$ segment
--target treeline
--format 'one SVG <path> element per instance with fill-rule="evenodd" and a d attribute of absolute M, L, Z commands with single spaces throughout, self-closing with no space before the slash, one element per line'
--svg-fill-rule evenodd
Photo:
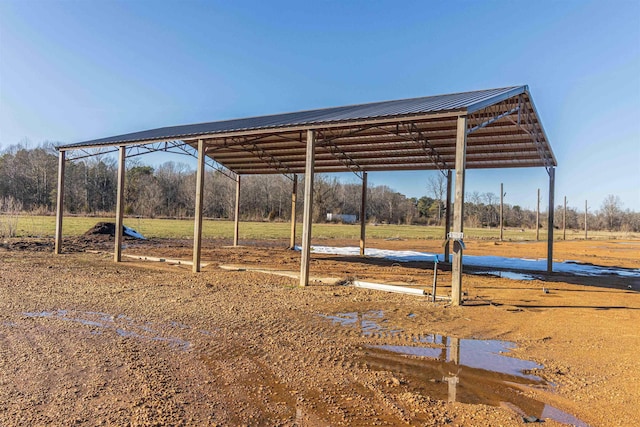
<path fill-rule="evenodd" d="M 36 148 L 12 146 L 0 153 L 0 212 L 19 211 L 47 214 L 55 211 L 56 203 L 58 155 L 52 144 L 44 144 Z M 144 164 L 135 158 L 128 159 L 125 187 L 125 214 L 130 215 L 179 218 L 193 216 L 195 203 L 195 173 L 189 166 L 179 163 L 167 162 L 155 168 Z M 115 211 L 117 178 L 117 164 L 115 158 L 105 155 L 100 155 L 67 163 L 65 179 L 65 211 L 74 214 L 98 215 Z M 417 223 L 435 225 L 443 224 L 446 213 L 443 179 L 431 179 L 425 191 L 431 194 L 420 198 L 409 198 L 384 185 L 369 186 L 367 196 L 367 222 L 402 224 Z M 241 219 L 246 220 L 288 221 L 291 214 L 292 180 L 280 175 L 243 176 L 241 190 Z M 317 175 L 314 187 L 314 222 L 326 221 L 327 214 L 358 214 L 360 210 L 361 184 L 343 183 L 330 175 Z M 208 170 L 205 177 L 204 196 L 204 216 L 212 218 L 233 218 L 235 202 L 235 182 L 220 172 Z M 640 231 L 640 214 L 622 208 L 622 203 L 617 196 L 608 196 L 600 209 L 587 214 L 589 230 Z M 465 225 L 472 227 L 497 227 L 499 223 L 499 196 L 492 193 L 475 193 L 466 194 L 465 211 Z M 536 228 L 536 212 L 516 205 L 504 205 L 504 222 L 507 227 Z M 583 229 L 585 216 L 575 208 L 567 208 L 566 219 L 567 229 Z M 559 205 L 555 211 L 555 225 L 562 227 L 563 208 Z M 304 187 L 301 181 L 298 186 L 298 200 L 302 200 Z M 546 214 L 540 213 L 540 225 L 546 227 Z"/>

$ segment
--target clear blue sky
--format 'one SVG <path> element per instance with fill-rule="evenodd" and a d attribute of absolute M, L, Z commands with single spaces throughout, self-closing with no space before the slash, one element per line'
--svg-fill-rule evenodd
<path fill-rule="evenodd" d="M 27 140 L 33 145 L 46 141 L 69 143 L 158 127 L 365 102 L 528 84 L 557 158 L 556 204 L 566 195 L 570 206 L 582 209 L 587 198 L 592 209 L 599 209 L 606 194 L 619 195 L 625 207 L 640 212 L 640 1 L 314 1 L 78 1 L 0 0 L 0 149 Z M 467 192 L 499 192 L 500 181 L 505 183 L 506 203 L 535 208 L 536 188 L 541 188 L 545 207 L 548 181 L 544 168 L 468 171 Z M 372 184 L 385 184 L 410 196 L 425 196 L 428 172 L 370 174 Z"/>

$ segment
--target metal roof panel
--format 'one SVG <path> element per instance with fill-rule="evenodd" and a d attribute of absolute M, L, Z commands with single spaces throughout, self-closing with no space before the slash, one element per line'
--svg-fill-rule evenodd
<path fill-rule="evenodd" d="M 195 148 L 195 140 L 201 138 L 205 141 L 206 156 L 221 166 L 238 174 L 252 173 L 304 173 L 306 145 L 306 129 L 316 129 L 319 137 L 316 147 L 316 172 L 342 172 L 353 170 L 381 171 L 448 168 L 454 168 L 458 116 L 468 116 L 467 139 L 467 168 L 498 167 L 548 167 L 557 164 L 526 85 L 503 88 L 345 106 L 161 128 L 61 146 L 59 150 L 96 149 L 126 145 L 132 148 L 180 140 Z"/>
<path fill-rule="evenodd" d="M 432 96 L 352 105 L 270 115 L 184 125 L 166 127 L 131 133 L 59 146 L 59 150 L 84 146 L 109 145 L 147 141 L 194 138 L 198 136 L 248 130 L 277 128 L 293 126 L 311 126 L 332 123 L 400 116 L 462 110 L 485 103 L 490 105 L 496 97 L 509 97 L 512 92 L 526 90 L 526 86 L 511 87 Z"/>

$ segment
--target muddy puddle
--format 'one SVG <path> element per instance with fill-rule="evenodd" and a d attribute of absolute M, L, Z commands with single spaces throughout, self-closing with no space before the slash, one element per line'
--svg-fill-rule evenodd
<path fill-rule="evenodd" d="M 532 373 L 544 367 L 538 363 L 509 356 L 510 351 L 516 347 L 512 342 L 496 340 L 463 339 L 435 334 L 427 334 L 414 337 L 408 345 L 371 345 L 365 348 L 365 354 L 362 360 L 370 369 L 389 372 L 402 380 L 406 387 L 417 393 L 444 401 L 487 405 L 503 407 L 518 413 L 527 423 L 552 419 L 561 423 L 582 427 L 588 425 L 574 416 L 544 402 L 531 397 L 527 391 L 538 388 L 549 391 L 554 386 Z M 375 310 L 361 313 L 351 312 L 332 315 L 323 317 L 343 326 L 357 328 L 364 337 L 373 337 L 382 332 L 392 335 L 402 334 L 402 330 L 393 327 L 384 317 L 384 312 Z"/>
<path fill-rule="evenodd" d="M 384 312 L 381 310 L 373 310 L 361 313 L 357 312 L 339 313 L 335 315 L 321 315 L 326 319 L 330 320 L 343 326 L 353 326 L 358 328 L 361 332 L 363 336 L 369 336 L 379 332 L 387 332 L 391 334 L 394 334 L 402 332 L 402 330 L 393 328 L 388 324 L 388 320 L 384 318 Z"/>
<path fill-rule="evenodd" d="M 486 275 L 498 277 L 511 279 L 512 280 L 521 280 L 526 281 L 533 280 L 537 278 L 536 276 L 530 274 L 520 273 L 512 271 L 502 271 L 497 270 L 493 271 L 484 271 L 471 273 L 477 275 Z"/>
<path fill-rule="evenodd" d="M 106 313 L 60 309 L 52 311 L 24 312 L 23 315 L 29 318 L 42 318 L 53 319 L 76 323 L 90 327 L 92 334 L 100 334 L 110 330 L 123 337 L 156 342 L 162 342 L 177 350 L 186 351 L 192 346 L 188 340 L 176 335 L 185 330 L 190 329 L 189 326 L 176 322 L 165 325 L 154 324 L 150 322 L 140 322 L 130 318 L 123 314 L 113 315 Z M 211 335 L 211 331 L 197 330 L 199 334 Z"/>

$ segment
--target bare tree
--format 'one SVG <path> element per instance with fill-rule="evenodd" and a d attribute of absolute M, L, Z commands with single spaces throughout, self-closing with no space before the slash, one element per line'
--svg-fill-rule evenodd
<path fill-rule="evenodd" d="M 156 168 L 145 165 L 137 158 L 127 159 L 127 179 L 125 188 L 128 213 L 149 216 L 185 217 L 194 215 L 195 172 L 184 164 L 168 162 Z M 29 212 L 45 212 L 55 209 L 58 155 L 51 144 L 47 143 L 33 149 L 24 144 L 11 146 L 0 152 L 0 200 L 12 200 L 11 204 Z M 68 161 L 65 175 L 65 210 L 72 213 L 112 212 L 115 208 L 117 163 L 113 156 L 104 154 L 78 161 Z M 368 217 L 375 221 L 391 223 L 440 223 L 444 217 L 444 199 L 446 195 L 446 178 L 438 172 L 429 177 L 426 190 L 431 195 L 412 199 L 386 186 L 368 185 Z M 241 218 L 257 220 L 290 220 L 291 181 L 280 175 L 243 177 L 241 196 Z M 358 213 L 360 208 L 361 183 L 342 183 L 332 175 L 317 175 L 314 193 L 314 220 L 323 221 L 327 212 L 349 214 Z M 622 209 L 622 202 L 618 196 L 609 195 L 604 200 L 599 211 L 588 210 L 587 217 L 589 229 L 640 232 L 640 213 Z M 205 177 L 204 204 L 205 215 L 218 218 L 233 218 L 235 202 L 235 182 L 217 171 L 208 171 Z M 476 193 L 467 194 L 465 205 L 465 224 L 472 227 L 491 226 L 498 224 L 497 204 L 500 197 L 492 193 Z M 536 221 L 536 211 L 515 206 L 505 205 L 505 224 L 511 227 L 534 228 Z M 566 217 L 567 229 L 584 228 L 584 209 L 567 207 Z"/>
<path fill-rule="evenodd" d="M 15 237 L 17 232 L 18 219 L 22 209 L 22 203 L 11 196 L 0 198 L 0 236 L 5 237 Z"/>
<path fill-rule="evenodd" d="M 603 216 L 604 221 L 608 230 L 611 231 L 619 229 L 622 221 L 622 204 L 619 197 L 612 194 L 609 194 L 605 199 L 601 207 L 601 212 Z"/>
<path fill-rule="evenodd" d="M 446 194 L 447 181 L 445 176 L 439 171 L 429 176 L 428 181 L 427 188 L 429 192 L 437 202 L 437 215 L 438 223 L 440 223 L 442 218 L 442 214 L 445 202 L 444 198 Z"/>
<path fill-rule="evenodd" d="M 467 197 L 468 201 L 465 202 L 465 219 L 470 227 L 477 227 L 481 226 L 482 222 L 482 218 L 484 206 L 482 195 L 478 191 L 474 191 Z"/>
<path fill-rule="evenodd" d="M 489 227 L 496 226 L 498 222 L 498 211 L 496 207 L 499 201 L 499 196 L 495 195 L 496 194 L 489 192 L 485 192 L 482 196 L 485 202 L 485 207 L 483 219 L 483 223 L 489 226 Z"/>

